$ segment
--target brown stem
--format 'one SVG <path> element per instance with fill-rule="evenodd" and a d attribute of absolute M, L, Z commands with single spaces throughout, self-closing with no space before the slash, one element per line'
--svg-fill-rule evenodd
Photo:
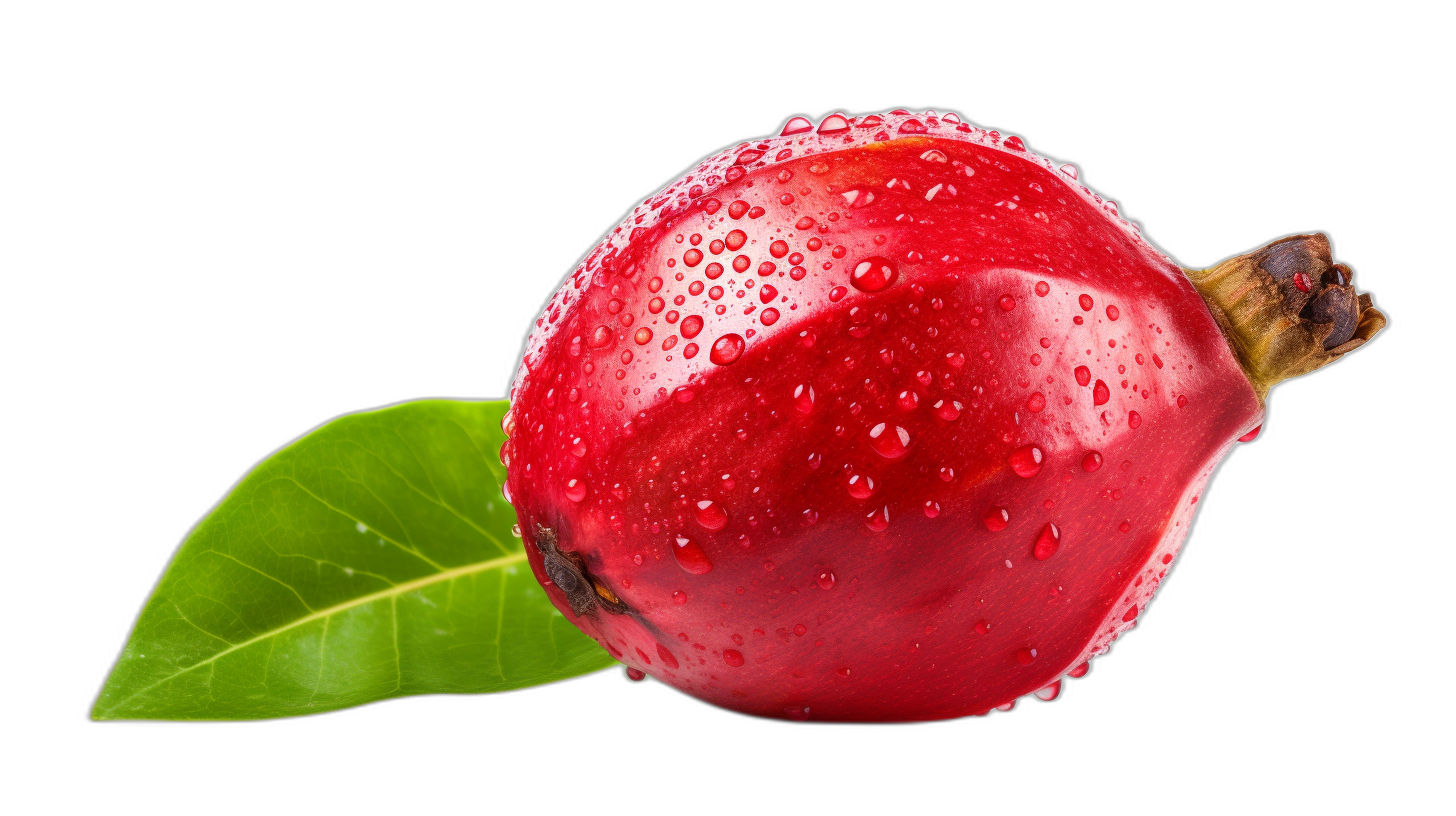
<path fill-rule="evenodd" d="M 1387 322 L 1383 314 L 1372 306 L 1369 294 L 1356 294 L 1350 268 L 1332 261 L 1328 237 L 1318 233 L 1283 238 L 1251 253 L 1231 258 L 1206 270 L 1185 270 L 1218 322 L 1261 401 L 1275 383 L 1315 370 L 1368 342 Z"/>

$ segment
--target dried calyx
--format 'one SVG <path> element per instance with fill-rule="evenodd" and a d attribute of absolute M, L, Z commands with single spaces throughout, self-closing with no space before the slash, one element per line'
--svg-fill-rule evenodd
<path fill-rule="evenodd" d="M 613 614 L 625 614 L 631 610 L 608 588 L 591 577 L 580 554 L 559 549 L 557 535 L 552 529 L 538 524 L 534 543 L 542 555 L 544 571 L 550 579 L 565 595 L 574 613 L 578 615 L 589 614 L 599 607 Z"/>
<path fill-rule="evenodd" d="M 1261 400 L 1275 383 L 1315 370 L 1366 343 L 1386 324 L 1385 316 L 1371 305 L 1370 296 L 1355 293 L 1351 269 L 1332 260 L 1328 238 L 1321 234 L 1289 236 L 1249 254 L 1234 257 L 1206 270 L 1185 270 L 1215 317 Z"/>

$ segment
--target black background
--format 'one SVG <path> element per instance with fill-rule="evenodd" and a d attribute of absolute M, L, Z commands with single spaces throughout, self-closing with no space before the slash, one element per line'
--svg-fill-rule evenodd
<path fill-rule="evenodd" d="M 61 468 L 72 493 L 104 493 L 87 532 L 84 608 L 70 628 L 50 718 L 74 745 L 118 756 L 248 756 L 260 746 L 387 746 L 426 753 L 473 739 L 531 757 L 567 744 L 600 756 L 640 756 L 729 785 L 746 766 L 707 761 L 710 750 L 753 745 L 758 774 L 788 774 L 849 748 L 916 762 L 1051 762 L 1100 758 L 1110 772 L 1149 772 L 1197 747 L 1228 746 L 1222 761 L 1250 770 L 1281 768 L 1289 755 L 1334 769 L 1358 766 L 1382 745 L 1392 701 L 1421 691 L 1394 632 L 1409 609 L 1386 585 L 1417 541 L 1399 541 L 1391 516 L 1408 503 L 1410 383 L 1402 367 L 1419 354 L 1413 309 L 1431 291 L 1416 280 L 1430 265 L 1407 240 L 1429 212 L 1408 199 L 1417 180 L 1398 158 L 1421 119 L 1389 94 L 1395 69 L 1336 60 L 1266 62 L 1257 77 L 1162 66 L 1129 76 L 1062 68 L 1054 79 L 981 65 L 866 81 L 832 72 L 798 81 L 750 71 L 732 82 L 705 79 L 696 66 L 659 66 L 633 81 L 610 69 L 573 71 L 570 82 L 534 78 L 503 57 L 439 57 L 411 53 L 273 70 L 262 57 L 195 77 L 160 62 L 95 87 L 96 116 L 68 211 L 80 230 L 69 245 L 105 270 L 70 320 L 84 328 L 84 351 L 69 357 L 66 409 L 77 447 Z M 1182 264 L 1200 268 L 1291 233 L 1322 230 L 1393 323 L 1380 338 L 1335 366 L 1276 389 L 1264 435 L 1233 453 L 1208 492 L 1191 541 L 1145 619 L 1053 705 L 1024 702 L 1010 715 L 916 727 L 792 726 L 718 712 L 655 683 L 630 683 L 617 671 L 501 697 L 408 699 L 320 717 L 260 724 L 90 724 L 83 718 L 136 613 L 184 533 L 258 460 L 335 415 L 424 396 L 504 396 L 527 326 L 560 279 L 637 203 L 716 149 L 778 131 L 788 116 L 897 109 L 956 111 L 971 122 L 1024 137 L 1033 151 L 1078 165 L 1083 178 Z"/>

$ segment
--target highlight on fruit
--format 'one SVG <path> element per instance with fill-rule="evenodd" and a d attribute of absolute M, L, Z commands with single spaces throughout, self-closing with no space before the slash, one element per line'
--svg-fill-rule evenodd
<path fill-rule="evenodd" d="M 1182 269 L 1120 217 L 1116 204 L 1081 185 L 1075 167 L 1037 156 L 1017 137 L 975 127 L 952 114 L 897 112 L 790 119 L 777 136 L 746 141 L 711 157 L 646 201 L 584 258 L 538 318 L 506 403 L 427 401 L 337 419 L 266 460 L 189 536 L 144 612 L 92 714 L 99 718 L 237 718 L 309 713 L 405 694 L 520 688 L 618 664 L 732 711 L 792 720 L 915 721 L 1004 712 L 1027 694 L 1049 701 L 1139 619 L 1177 556 L 1211 472 L 1235 444 L 1258 435 L 1271 387 L 1360 349 L 1386 322 L 1320 233 L 1285 237 L 1205 269 Z"/>

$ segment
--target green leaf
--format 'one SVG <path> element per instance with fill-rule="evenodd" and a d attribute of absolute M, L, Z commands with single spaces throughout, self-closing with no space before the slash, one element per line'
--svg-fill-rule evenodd
<path fill-rule="evenodd" d="M 546 683 L 601 669 L 616 661 L 555 611 L 531 573 L 522 545 L 510 532 L 515 513 L 501 494 L 500 421 L 507 403 L 429 400 L 341 417 L 299 439 L 258 465 L 187 537 L 147 605 L 91 712 L 95 719 L 246 719 L 317 713 L 406 694 L 493 692 Z"/>

